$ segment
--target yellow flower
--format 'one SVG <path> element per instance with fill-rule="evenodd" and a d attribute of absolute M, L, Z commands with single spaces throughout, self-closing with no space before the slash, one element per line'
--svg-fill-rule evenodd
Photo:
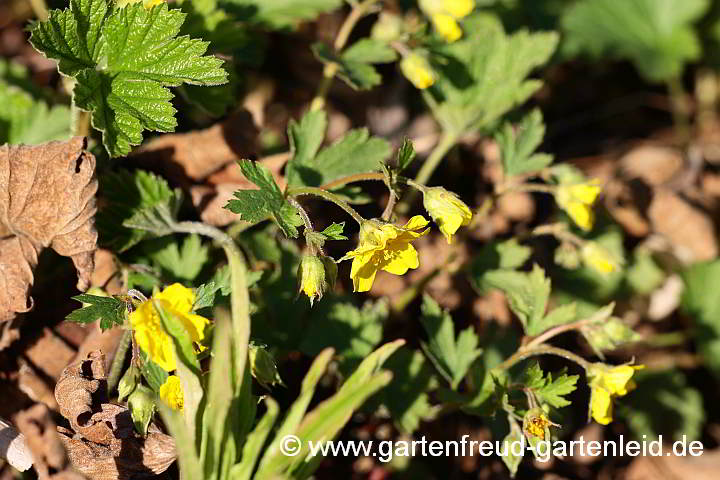
<path fill-rule="evenodd" d="M 438 226 L 440 230 L 447 239 L 449 245 L 452 241 L 452 237 L 460 227 L 469 225 L 472 218 L 472 213 L 469 207 L 465 203 L 461 201 L 457 195 L 441 187 L 427 188 L 424 192 L 424 207 Z"/>
<path fill-rule="evenodd" d="M 587 373 L 591 390 L 591 413 L 593 418 L 599 423 L 605 425 L 609 424 L 612 420 L 612 414 L 613 410 L 612 401 L 614 398 L 623 396 L 636 387 L 632 377 L 636 371 L 645 367 L 641 365 L 622 365 L 613 367 L 602 363 L 594 363 L 588 368 Z"/>
<path fill-rule="evenodd" d="M 170 375 L 167 379 L 164 384 L 160 386 L 159 393 L 160 398 L 170 407 L 175 410 L 183 410 L 184 406 L 184 394 L 180 378 L 174 375 Z"/>
<path fill-rule="evenodd" d="M 145 8 L 149 10 L 156 6 L 160 5 L 166 1 L 164 0 L 143 0 L 143 4 Z"/>
<path fill-rule="evenodd" d="M 416 269 L 419 265 L 418 255 L 411 242 L 429 231 L 428 222 L 423 216 L 418 215 L 413 217 L 402 227 L 374 220 L 366 220 L 361 224 L 357 248 L 347 253 L 342 260 L 353 258 L 350 276 L 353 281 L 354 291 L 361 292 L 370 290 L 378 270 L 383 270 L 392 274 L 399 275 L 405 274 L 408 269 Z"/>
<path fill-rule="evenodd" d="M 452 43 L 462 37 L 462 31 L 455 18 L 451 15 L 443 13 L 436 13 L 431 15 L 431 20 L 435 29 L 448 43 Z"/>
<path fill-rule="evenodd" d="M 591 180 L 593 181 L 577 184 L 559 185 L 556 192 L 555 197 L 558 204 L 562 209 L 566 211 L 573 221 L 582 229 L 588 231 L 591 229 L 594 223 L 594 214 L 592 206 L 601 191 L 600 180 Z"/>
<path fill-rule="evenodd" d="M 421 54 L 413 52 L 403 58 L 400 64 L 400 68 L 404 76 L 418 89 L 424 89 L 432 86 L 435 82 L 437 77 L 435 72 L 426 58 Z"/>
<path fill-rule="evenodd" d="M 617 270 L 618 266 L 612 254 L 602 246 L 592 241 L 588 241 L 583 246 L 581 250 L 581 256 L 585 264 L 602 274 L 607 274 Z"/>
<path fill-rule="evenodd" d="M 159 302 L 163 309 L 175 315 L 182 323 L 193 342 L 200 342 L 204 337 L 204 330 L 209 321 L 201 316 L 191 313 L 193 303 L 195 299 L 193 291 L 176 282 L 156 294 L 149 300 L 142 303 L 129 317 L 131 325 L 135 333 L 135 338 L 139 347 L 149 355 L 152 361 L 168 372 L 176 369 L 176 360 L 173 353 L 172 339 L 165 331 L 158 313 L 154 306 L 153 301 Z"/>
<path fill-rule="evenodd" d="M 462 18 L 470 14 L 473 10 L 475 6 L 474 0 L 445 0 L 443 3 L 444 8 L 448 13 L 456 18 Z"/>

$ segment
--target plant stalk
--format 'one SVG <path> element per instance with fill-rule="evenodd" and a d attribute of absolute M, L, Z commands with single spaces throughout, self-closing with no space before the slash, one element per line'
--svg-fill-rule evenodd
<path fill-rule="evenodd" d="M 337 195 L 317 187 L 297 187 L 288 189 L 286 193 L 288 197 L 307 195 L 312 195 L 320 197 L 337 205 L 347 213 L 360 225 L 365 219 L 356 212 L 350 205 Z"/>

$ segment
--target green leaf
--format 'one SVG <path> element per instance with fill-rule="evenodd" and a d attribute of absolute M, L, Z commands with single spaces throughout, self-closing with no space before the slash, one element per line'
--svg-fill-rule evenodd
<path fill-rule="evenodd" d="M 372 352 L 375 347 L 382 339 L 383 324 L 390 312 L 386 301 L 366 302 L 361 309 L 357 307 L 349 300 L 341 297 L 332 297 L 325 300 L 317 305 L 311 312 L 309 320 L 309 327 L 300 346 L 300 350 L 309 355 L 315 355 L 328 346 L 336 349 L 338 355 L 345 360 L 345 367 L 353 366 Z"/>
<path fill-rule="evenodd" d="M 113 297 L 107 297 L 83 294 L 72 297 L 72 299 L 89 305 L 83 307 L 75 310 L 66 316 L 66 320 L 72 322 L 85 324 L 100 320 L 100 328 L 104 331 L 111 328 L 116 325 L 123 325 L 126 317 L 128 306 L 127 302 Z"/>
<path fill-rule="evenodd" d="M 229 266 L 225 266 L 218 269 L 210 280 L 206 283 L 199 286 L 195 291 L 195 301 L 193 305 L 193 311 L 215 306 L 215 300 L 218 292 L 224 296 L 230 295 L 230 286 L 231 282 Z M 258 273 L 262 274 L 262 272 L 247 272 L 250 273 Z M 249 287 L 251 282 L 247 282 Z"/>
<path fill-rule="evenodd" d="M 540 403 L 547 404 L 555 408 L 561 408 L 571 404 L 569 401 L 563 397 L 573 392 L 576 388 L 576 384 L 579 377 L 578 375 L 567 375 L 564 370 L 555 375 L 555 380 L 550 372 L 545 376 L 544 374 L 536 361 L 525 371 L 525 386 L 533 391 Z"/>
<path fill-rule="evenodd" d="M 271 397 L 265 397 L 264 401 L 267 409 L 265 414 L 258 423 L 254 429 L 248 436 L 244 446 L 240 462 L 234 465 L 231 470 L 230 478 L 233 480 L 250 480 L 253 471 L 266 440 L 279 414 L 279 408 L 277 403 Z"/>
<path fill-rule="evenodd" d="M 388 142 L 381 138 L 371 137 L 366 127 L 349 131 L 346 135 L 331 145 L 323 149 L 313 158 L 293 158 L 288 165 L 289 171 L 296 170 L 295 174 L 289 176 L 289 184 L 295 186 L 303 185 L 312 186 L 319 186 L 342 177 L 358 173 L 364 173 L 379 170 L 381 164 L 390 156 L 391 148 Z"/>
<path fill-rule="evenodd" d="M 545 133 L 545 127 L 540 110 L 536 109 L 523 117 L 516 129 L 509 123 L 505 124 L 495 137 L 500 149 L 505 175 L 510 176 L 539 171 L 551 164 L 553 159 L 552 155 L 539 153 L 533 153 L 542 141 Z"/>
<path fill-rule="evenodd" d="M 291 27 L 303 20 L 312 20 L 321 13 L 328 12 L 342 6 L 342 0 L 274 0 L 270 1 L 264 0 L 221 0 L 221 4 L 229 11 L 236 13 L 239 17 L 251 22 L 273 29 L 283 29 Z"/>
<path fill-rule="evenodd" d="M 356 60 L 352 58 L 363 58 L 365 55 L 372 59 L 374 54 L 378 54 L 382 55 L 382 52 L 376 51 L 371 51 L 367 48 L 362 46 L 354 50 L 352 48 L 339 55 L 332 51 L 330 47 L 323 43 L 316 43 L 312 45 L 313 53 L 317 59 L 327 65 L 336 65 L 337 69 L 337 76 L 355 90 L 368 90 L 382 83 L 382 78 L 370 61 Z M 374 40 L 365 39 L 368 43 Z M 350 55 L 346 55 L 349 51 Z"/>
<path fill-rule="evenodd" d="M 683 294 L 682 303 L 683 310 L 692 316 L 694 321 L 693 335 L 698 347 L 699 352 L 707 366 L 716 376 L 720 378 L 720 298 L 717 291 L 717 286 L 720 281 L 720 260 L 712 261 L 694 264 L 681 273 L 686 287 Z"/>
<path fill-rule="evenodd" d="M 243 220 L 252 223 L 258 223 L 271 217 L 287 237 L 294 238 L 298 236 L 297 226 L 302 225 L 302 221 L 296 209 L 286 199 L 267 168 L 255 162 L 246 159 L 238 161 L 241 171 L 247 179 L 260 188 L 256 190 L 239 190 L 234 193 L 235 199 L 231 199 L 225 207 L 235 213 L 239 214 Z"/>
<path fill-rule="evenodd" d="M 104 200 L 105 205 L 101 207 L 96 217 L 95 223 L 100 235 L 100 244 L 119 252 L 124 252 L 150 235 L 146 230 L 137 230 L 123 226 L 124 222 L 128 221 L 141 212 L 163 204 L 174 202 L 173 198 L 180 195 L 179 190 L 173 191 L 164 179 L 152 173 L 141 170 L 135 170 L 131 172 L 124 170 L 105 174 L 100 177 L 100 195 Z"/>
<path fill-rule="evenodd" d="M 432 420 L 439 409 L 431 404 L 429 393 L 436 388 L 438 383 L 432 368 L 421 351 L 407 348 L 402 348 L 389 359 L 385 366 L 393 373 L 393 381 L 378 395 L 378 399 L 390 412 L 395 425 L 404 433 L 411 434 L 419 428 L 421 422 Z"/>
<path fill-rule="evenodd" d="M 194 434 L 185 422 L 181 413 L 173 410 L 160 401 L 157 406 L 164 423 L 175 442 L 178 455 L 179 473 L 180 480 L 195 480 L 200 478 L 204 478 L 203 473 L 202 465 L 197 453 L 194 440 Z"/>
<path fill-rule="evenodd" d="M 389 63 L 397 60 L 398 56 L 396 51 L 386 42 L 371 38 L 364 38 L 359 40 L 349 47 L 344 50 L 342 54 L 342 58 L 347 61 L 354 62 L 375 63 Z"/>
<path fill-rule="evenodd" d="M 548 313 L 547 315 L 531 324 L 529 324 L 527 331 L 528 335 L 538 335 L 553 327 L 573 322 L 577 317 L 577 306 L 575 302 L 559 306 Z"/>
<path fill-rule="evenodd" d="M 396 161 L 398 172 L 401 172 L 407 168 L 412 162 L 415 158 L 417 154 L 415 150 L 412 141 L 408 138 L 403 139 L 403 143 L 397 152 L 397 159 Z"/>
<path fill-rule="evenodd" d="M 478 338 L 472 327 L 465 328 L 455 339 L 455 331 L 452 317 L 445 311 L 428 295 L 424 295 L 423 300 L 421 321 L 429 338 L 429 345 L 424 349 L 440 373 L 451 385 L 452 389 L 456 390 L 458 386 L 473 363 L 482 353 L 482 349 L 478 348 Z"/>
<path fill-rule="evenodd" d="M 701 45 L 693 24 L 701 18 L 710 5 L 709 0 L 581 0 L 566 11 L 561 22 L 566 35 L 565 49 L 569 55 L 584 51 L 596 56 L 606 54 L 618 58 L 632 60 L 641 75 L 652 82 L 661 82 L 680 76 L 686 63 L 698 59 L 701 53 Z"/>
<path fill-rule="evenodd" d="M 339 223 L 333 223 L 322 231 L 323 232 L 319 232 L 328 239 L 333 240 L 346 240 L 349 238 L 345 236 L 344 237 L 343 233 L 345 222 Z"/>
<path fill-rule="evenodd" d="M 465 36 L 459 41 L 436 47 L 432 53 L 439 58 L 434 67 L 439 76 L 434 86 L 423 93 L 431 104 L 436 105 L 433 112 L 445 129 L 458 135 L 466 132 L 489 127 L 503 115 L 514 107 L 523 103 L 541 87 L 541 81 L 527 78 L 533 69 L 547 62 L 554 51 L 560 37 L 554 32 L 529 33 L 525 30 L 519 30 L 510 35 L 506 34 L 498 19 L 488 14 L 477 13 L 463 19 Z"/>
<path fill-rule="evenodd" d="M 64 140 L 70 137 L 70 109 L 63 105 L 58 105 L 51 108 L 42 100 L 37 100 L 28 92 L 7 82 L 0 75 L 0 145 L 5 143 L 34 145 L 54 140 Z"/>
<path fill-rule="evenodd" d="M 209 43 L 178 35 L 185 16 L 180 10 L 169 10 L 165 3 L 147 10 L 141 2 L 122 8 L 108 9 L 107 0 L 72 0 L 69 8 L 62 10 L 51 10 L 47 21 L 35 23 L 30 40 L 34 47 L 50 58 L 57 59 L 60 72 L 76 79 L 74 98 L 78 107 L 92 113 L 92 125 L 103 133 L 103 143 L 112 157 L 129 154 L 132 145 L 140 144 L 144 129 L 166 132 L 173 131 L 177 123 L 174 117 L 175 111 L 170 102 L 172 95 L 167 87 L 178 86 L 184 83 L 198 85 L 217 85 L 226 83 L 228 74 L 221 68 L 222 60 L 204 54 Z"/>
<path fill-rule="evenodd" d="M 288 127 L 288 135 L 292 157 L 288 164 L 286 175 L 288 184 L 293 185 L 298 185 L 303 183 L 300 177 L 301 171 L 297 168 L 311 163 L 317 154 L 324 139 L 328 121 L 326 112 L 323 110 L 311 110 L 304 115 L 300 121 L 290 120 Z"/>
<path fill-rule="evenodd" d="M 199 274 L 209 258 L 209 247 L 202 244 L 200 236 L 196 234 L 191 234 L 186 237 L 183 242 L 181 247 L 178 247 L 178 243 L 171 238 L 169 242 L 165 242 L 160 248 L 148 253 L 151 259 L 155 263 L 164 271 L 169 273 L 172 278 L 182 281 L 193 281 Z"/>
<path fill-rule="evenodd" d="M 164 369 L 151 360 L 147 354 L 144 351 L 140 350 L 140 354 L 142 358 L 142 362 L 141 373 L 154 392 L 159 393 L 159 389 L 166 381 L 169 375 Z"/>
<path fill-rule="evenodd" d="M 485 281 L 485 275 L 492 271 L 500 269 L 505 269 L 509 270 L 521 267 L 532 255 L 532 248 L 519 244 L 515 238 L 501 242 L 495 241 L 487 243 L 482 249 L 479 254 L 474 257 L 470 264 L 470 280 L 474 287 L 479 291 L 484 291 L 488 286 Z"/>
<path fill-rule="evenodd" d="M 535 324 L 543 319 L 550 293 L 550 280 L 546 277 L 543 269 L 535 264 L 531 273 L 518 272 L 511 270 L 499 270 L 488 272 L 483 279 L 490 286 L 502 290 L 507 296 L 510 308 L 518 317 L 526 330 L 533 328 Z"/>

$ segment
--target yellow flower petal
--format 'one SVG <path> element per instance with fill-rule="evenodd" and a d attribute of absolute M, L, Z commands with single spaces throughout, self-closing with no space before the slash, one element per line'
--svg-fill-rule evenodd
<path fill-rule="evenodd" d="M 462 37 L 462 30 L 453 16 L 448 14 L 440 13 L 436 13 L 431 16 L 432 23 L 435 29 L 448 43 L 452 43 Z"/>
<path fill-rule="evenodd" d="M 585 231 L 591 230 L 594 224 L 594 213 L 591 207 L 579 202 L 570 202 L 565 209 L 568 214 L 575 224 Z"/>
<path fill-rule="evenodd" d="M 167 301 L 171 308 L 180 313 L 189 313 L 192 309 L 195 298 L 194 292 L 191 289 L 184 286 L 179 283 L 174 283 L 152 297 L 158 300 L 163 300 Z"/>
<path fill-rule="evenodd" d="M 431 86 L 435 83 L 437 75 L 428 61 L 424 56 L 418 53 L 410 53 L 401 60 L 400 64 L 400 68 L 404 76 L 418 89 L 425 89 Z"/>
<path fill-rule="evenodd" d="M 397 275 L 403 275 L 410 269 L 416 269 L 419 265 L 419 261 L 417 252 L 411 244 L 407 243 L 403 243 L 396 247 L 392 247 L 385 252 L 390 254 L 389 256 L 381 267 L 386 272 Z"/>
<path fill-rule="evenodd" d="M 170 407 L 175 410 L 183 410 L 184 406 L 184 394 L 181 381 L 178 376 L 172 375 L 167 378 L 164 384 L 160 386 L 159 393 L 160 398 Z"/>
<path fill-rule="evenodd" d="M 619 396 L 624 396 L 635 386 L 631 379 L 635 372 L 645 367 L 641 365 L 621 365 L 608 370 L 602 377 L 604 386 L 607 388 L 610 393 Z"/>
<path fill-rule="evenodd" d="M 132 327 L 135 332 L 135 338 L 139 347 L 149 355 L 151 359 L 166 371 L 171 371 L 175 369 L 176 365 L 173 350 L 171 337 L 167 334 L 163 328 L 160 318 L 151 301 L 146 301 L 130 314 L 129 319 Z"/>
<path fill-rule="evenodd" d="M 448 13 L 456 18 L 461 18 L 466 16 L 472 12 L 475 6 L 474 0 L 445 0 L 444 5 L 443 3 L 444 8 Z"/>
<path fill-rule="evenodd" d="M 613 410 L 611 394 L 603 388 L 599 387 L 591 388 L 591 413 L 593 418 L 599 423 L 603 425 L 609 424 L 612 420 L 612 416 Z"/>
<path fill-rule="evenodd" d="M 353 288 L 355 292 L 365 292 L 371 289 L 378 270 L 376 266 L 370 263 L 368 263 L 358 269 L 355 275 L 351 277 L 353 281 Z"/>
<path fill-rule="evenodd" d="M 556 192 L 555 197 L 558 204 L 562 209 L 566 211 L 573 221 L 581 228 L 586 231 L 591 229 L 594 223 L 594 213 L 592 209 L 592 204 L 594 203 L 601 191 L 600 181 L 595 179 L 588 182 L 576 184 L 559 185 Z"/>

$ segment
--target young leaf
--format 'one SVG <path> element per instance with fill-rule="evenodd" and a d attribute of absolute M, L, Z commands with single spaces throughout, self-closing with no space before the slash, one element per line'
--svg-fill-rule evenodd
<path fill-rule="evenodd" d="M 135 230 L 122 225 L 140 212 L 160 205 L 172 202 L 172 198 L 180 195 L 179 190 L 174 191 L 170 188 L 165 180 L 152 173 L 141 170 L 135 170 L 131 172 L 123 170 L 100 176 L 100 195 L 104 198 L 106 205 L 102 207 L 96 217 L 96 226 L 99 231 L 101 244 L 118 251 L 122 252 L 137 244 L 150 234 L 144 230 Z"/>
<path fill-rule="evenodd" d="M 247 179 L 260 188 L 256 190 L 239 190 L 234 193 L 235 199 L 231 199 L 225 207 L 235 213 L 239 214 L 243 220 L 252 223 L 257 223 L 270 218 L 274 220 L 287 237 L 294 238 L 298 236 L 297 226 L 302 225 L 302 221 L 296 209 L 286 199 L 267 168 L 249 160 L 240 160 L 238 163 L 242 172 Z"/>
<path fill-rule="evenodd" d="M 482 354 L 482 349 L 478 348 L 478 338 L 471 326 L 459 333 L 456 341 L 453 321 L 449 313 L 443 310 L 429 295 L 424 295 L 423 300 L 421 322 L 429 337 L 429 345 L 424 349 L 444 378 L 450 382 L 452 389 L 455 390 L 464 377 L 471 365 Z"/>
<path fill-rule="evenodd" d="M 131 146 L 141 143 L 143 130 L 173 131 L 176 125 L 175 110 L 170 102 L 172 95 L 167 87 L 184 84 L 215 85 L 226 83 L 228 74 L 221 68 L 222 60 L 204 54 L 209 43 L 178 35 L 186 14 L 178 10 L 170 10 L 165 3 L 147 10 L 141 2 L 121 8 L 108 8 L 107 0 L 71 0 L 70 7 L 64 10 L 51 10 L 47 21 L 37 23 L 33 26 L 30 40 L 34 47 L 49 57 L 59 61 L 58 68 L 62 74 L 75 77 L 74 99 L 79 108 L 92 112 L 92 125 L 103 133 L 103 143 L 112 157 L 129 154 Z"/>
<path fill-rule="evenodd" d="M 319 232 L 328 239 L 333 240 L 346 240 L 349 238 L 345 236 L 344 237 L 343 233 L 345 222 L 339 223 L 333 223 L 322 231 L 323 232 Z"/>
<path fill-rule="evenodd" d="M 565 47 L 570 54 L 585 51 L 595 56 L 609 54 L 619 58 L 632 60 L 641 75 L 651 81 L 660 82 L 680 76 L 686 63 L 697 59 L 701 52 L 701 45 L 692 24 L 701 18 L 711 3 L 707 0 L 582 0 L 569 7 L 562 19 L 562 26 L 566 33 Z"/>
<path fill-rule="evenodd" d="M 564 370 L 557 374 L 555 380 L 550 372 L 545 376 L 536 361 L 525 371 L 525 387 L 531 389 L 541 403 L 545 403 L 555 408 L 563 408 L 571 403 L 563 397 L 576 390 L 576 385 L 579 375 L 567 375 Z"/>
<path fill-rule="evenodd" d="M 72 297 L 72 299 L 89 305 L 80 308 L 75 310 L 66 316 L 66 320 L 72 322 L 85 324 L 100 320 L 100 328 L 104 331 L 116 325 L 123 325 L 127 311 L 127 302 L 113 297 L 107 297 L 83 294 Z"/>
<path fill-rule="evenodd" d="M 218 269 L 210 280 L 206 283 L 199 286 L 195 291 L 195 301 L 193 305 L 193 312 L 205 308 L 215 306 L 215 298 L 219 291 L 224 296 L 230 295 L 230 285 L 231 281 L 230 274 L 230 270 L 228 265 Z"/>
<path fill-rule="evenodd" d="M 542 141 L 545 133 L 545 127 L 540 110 L 535 109 L 524 117 L 516 129 L 509 123 L 505 124 L 501 130 L 496 134 L 495 138 L 500 148 L 505 175 L 510 176 L 539 171 L 552 163 L 552 155 L 540 153 L 533 153 Z"/>
<path fill-rule="evenodd" d="M 414 146 L 411 140 L 407 138 L 403 139 L 403 143 L 397 152 L 397 161 L 396 161 L 398 172 L 400 172 L 407 168 L 410 165 L 417 155 L 415 151 Z"/>

